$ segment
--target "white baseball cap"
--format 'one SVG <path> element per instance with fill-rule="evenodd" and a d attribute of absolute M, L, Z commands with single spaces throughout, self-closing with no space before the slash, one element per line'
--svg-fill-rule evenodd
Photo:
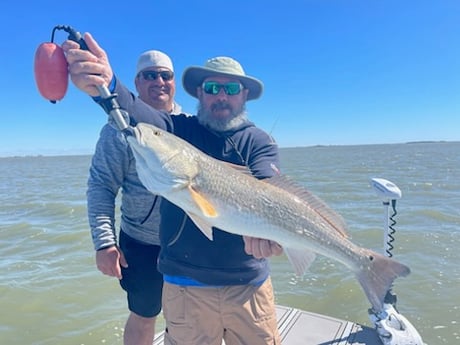
<path fill-rule="evenodd" d="M 137 62 L 136 75 L 141 71 L 147 68 L 152 67 L 161 67 L 169 69 L 172 72 L 174 72 L 173 65 L 171 60 L 168 55 L 160 51 L 156 50 L 148 50 L 141 54 Z"/>

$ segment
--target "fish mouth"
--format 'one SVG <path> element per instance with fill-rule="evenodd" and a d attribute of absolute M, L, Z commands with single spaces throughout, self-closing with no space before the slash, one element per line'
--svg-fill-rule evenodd
<path fill-rule="evenodd" d="M 143 147 L 148 149 L 149 147 L 144 138 L 142 131 L 136 126 L 135 128 L 134 126 L 134 132 L 136 140 L 139 146 Z"/>
<path fill-rule="evenodd" d="M 132 127 L 132 131 L 137 142 L 140 143 L 142 141 L 142 137 L 141 133 L 137 127 Z"/>
<path fill-rule="evenodd" d="M 134 127 L 134 132 L 138 147 L 136 150 L 139 151 L 139 147 L 140 147 L 147 150 L 151 150 L 149 146 L 144 139 L 143 132 L 136 127 Z M 164 157 L 160 158 L 160 156 L 156 154 L 155 153 L 156 158 L 160 164 L 161 168 L 163 168 L 168 165 L 168 163 L 172 160 L 178 155 L 181 153 L 179 152 L 175 152 L 167 157 L 167 158 Z M 154 132 L 154 136 L 159 136 L 161 132 L 159 130 L 153 129 L 151 130 Z M 161 140 L 161 137 L 160 139 L 157 140 Z"/>

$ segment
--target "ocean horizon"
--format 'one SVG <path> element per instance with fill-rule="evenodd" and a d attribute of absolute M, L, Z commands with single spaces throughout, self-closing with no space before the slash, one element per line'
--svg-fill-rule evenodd
<path fill-rule="evenodd" d="M 94 146 L 93 148 L 80 148 L 60 150 L 56 149 L 38 149 L 18 151 L 14 151 L 12 152 L 4 150 L 3 153 L 0 148 L 0 158 L 23 157 L 37 157 L 74 156 L 83 156 L 92 155 L 94 150 Z M 458 143 L 460 141 L 440 140 L 421 140 L 417 141 L 412 141 L 389 143 L 376 143 L 354 144 L 317 144 L 293 146 L 280 146 L 280 149 L 304 148 L 321 147 L 361 146 L 384 145 L 397 145 L 416 144 L 439 143 Z"/>

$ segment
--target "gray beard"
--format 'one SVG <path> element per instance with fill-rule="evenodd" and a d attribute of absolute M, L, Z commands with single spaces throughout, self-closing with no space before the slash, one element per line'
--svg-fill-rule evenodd
<path fill-rule="evenodd" d="M 244 123 L 248 122 L 248 120 L 244 105 L 237 111 L 232 111 L 232 115 L 226 119 L 220 118 L 216 119 L 213 115 L 211 111 L 204 110 L 200 104 L 198 105 L 197 118 L 199 123 L 204 126 L 216 132 L 224 132 L 232 130 L 240 127 Z"/>

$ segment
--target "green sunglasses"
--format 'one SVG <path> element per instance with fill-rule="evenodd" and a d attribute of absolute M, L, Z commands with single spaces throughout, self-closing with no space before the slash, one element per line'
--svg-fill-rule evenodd
<path fill-rule="evenodd" d="M 243 88 L 243 84 L 236 82 L 231 82 L 223 84 L 218 83 L 213 81 L 207 81 L 202 84 L 202 87 L 205 93 L 213 95 L 217 95 L 220 91 L 223 88 L 226 94 L 229 95 L 236 95 L 240 93 Z"/>

